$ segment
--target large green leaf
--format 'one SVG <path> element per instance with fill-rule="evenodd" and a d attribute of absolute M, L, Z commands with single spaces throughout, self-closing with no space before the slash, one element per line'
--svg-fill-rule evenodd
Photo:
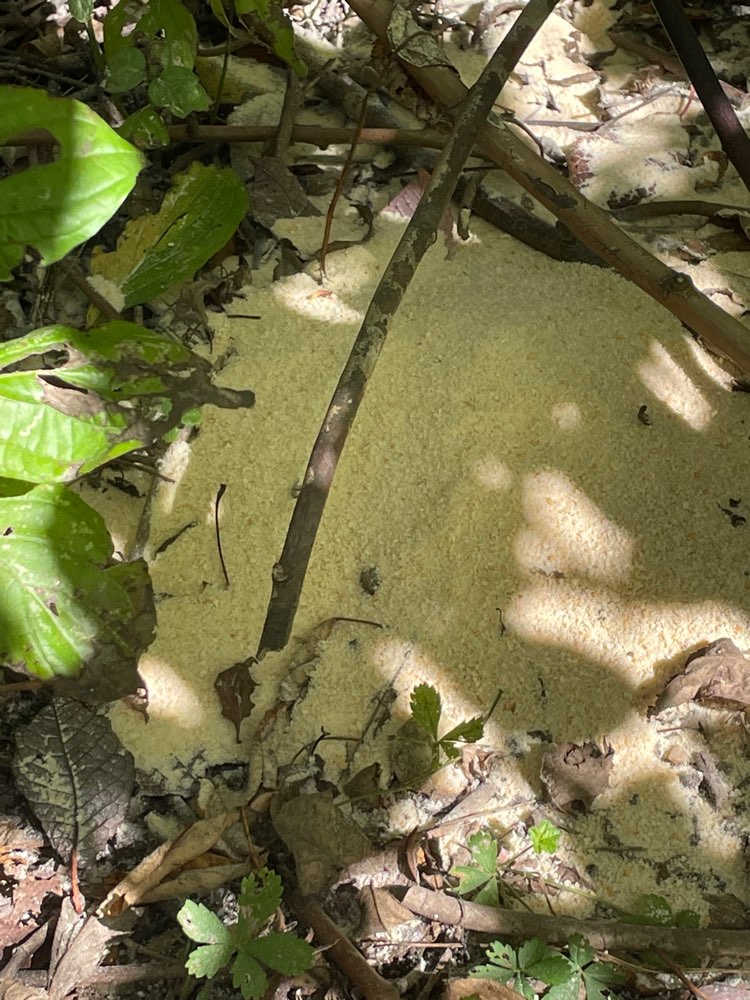
<path fill-rule="evenodd" d="M 28 245 L 36 248 L 45 265 L 59 260 L 74 247 L 94 235 L 115 212 L 133 188 L 142 163 L 141 154 L 117 134 L 89 108 L 75 100 L 51 97 L 43 91 L 30 88 L 0 87 L 0 142 L 33 128 L 46 130 L 54 136 L 61 148 L 55 162 L 33 166 L 0 180 L 0 281 L 10 280 L 12 268 L 20 262 Z"/>
<path fill-rule="evenodd" d="M 0 477 L 31 482 L 68 482 L 127 452 L 148 445 L 179 423 L 182 414 L 208 402 L 227 407 L 252 406 L 253 394 L 212 386 L 209 365 L 177 342 L 133 324 L 115 320 L 98 329 L 82 332 L 62 325 L 44 328 L 0 346 Z M 39 359 L 36 367 L 13 371 L 1 371 L 26 359 Z"/>
<path fill-rule="evenodd" d="M 192 277 L 197 269 L 227 243 L 247 211 L 248 195 L 242 182 L 233 170 L 216 168 L 195 162 L 188 171 L 177 176 L 174 187 L 165 195 L 159 214 L 142 216 L 130 222 L 115 252 L 97 255 L 92 262 L 92 271 L 105 277 L 121 290 L 126 308 L 149 301 L 173 286 Z"/>
<path fill-rule="evenodd" d="M 133 619 L 142 612 L 149 577 L 144 563 L 111 564 L 112 544 L 104 520 L 73 492 L 59 485 L 41 485 L 20 496 L 0 498 L 0 662 L 42 679 L 76 676 L 86 664 L 95 659 L 98 670 L 117 670 L 131 666 L 145 644 L 143 627 L 132 628 Z M 149 634 L 154 622 L 144 630 Z"/>

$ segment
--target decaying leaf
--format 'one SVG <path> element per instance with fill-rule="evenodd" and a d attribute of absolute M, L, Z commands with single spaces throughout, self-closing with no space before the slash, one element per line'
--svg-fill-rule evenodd
<path fill-rule="evenodd" d="M 696 651 L 688 657 L 684 671 L 670 681 L 653 708 L 654 715 L 689 701 L 694 701 L 723 708 L 746 711 L 750 702 L 750 662 L 729 638 L 723 637 Z"/>
<path fill-rule="evenodd" d="M 38 919 L 43 901 L 48 894 L 62 896 L 64 889 L 63 879 L 60 873 L 44 874 L 32 871 L 23 876 L 12 889 L 10 906 L 0 908 L 0 959 L 3 954 L 3 946 L 8 948 L 23 941 L 40 925 Z"/>
<path fill-rule="evenodd" d="M 249 716 L 253 708 L 252 695 L 257 685 L 251 676 L 248 662 L 238 662 L 220 673 L 217 677 L 214 684 L 221 705 L 222 715 L 231 721 L 235 728 L 236 734 L 236 742 L 240 744 L 240 727 L 243 720 Z"/>
<path fill-rule="evenodd" d="M 212 385 L 210 365 L 174 340 L 129 322 L 113 321 L 87 332 L 60 325 L 42 328 L 0 346 L 0 476 L 28 482 L 69 482 L 121 455 L 152 443 L 178 425 L 187 412 L 208 403 L 221 407 L 253 406 L 254 394 Z M 32 361 L 32 367 L 16 371 L 7 369 Z"/>
<path fill-rule="evenodd" d="M 17 784 L 39 819 L 48 838 L 59 854 L 67 858 L 74 849 L 81 860 L 93 859 L 101 855 L 123 819 L 131 797 L 134 781 L 133 756 L 121 746 L 108 719 L 75 701 L 57 699 L 40 711 L 28 725 L 19 728 L 14 766 Z"/>
<path fill-rule="evenodd" d="M 272 157 L 262 157 L 253 161 L 254 169 L 254 177 L 249 186 L 253 215 L 260 223 L 271 229 L 279 219 L 296 218 L 300 216 L 320 216 L 320 212 L 309 200 L 302 186 L 283 161 Z"/>
<path fill-rule="evenodd" d="M 196 857 L 211 849 L 225 830 L 240 818 L 236 809 L 217 816 L 197 821 L 181 833 L 158 847 L 149 855 L 110 892 L 99 908 L 99 912 L 107 916 L 116 915 L 133 906 L 171 874 Z"/>
<path fill-rule="evenodd" d="M 416 920 L 415 915 L 407 909 L 386 889 L 367 884 L 360 890 L 358 900 L 361 911 L 361 920 L 355 937 L 359 940 L 372 937 L 377 934 L 386 934 L 394 928 Z"/>
<path fill-rule="evenodd" d="M 608 788 L 612 769 L 613 749 L 607 745 L 601 748 L 596 744 L 588 741 L 580 745 L 570 742 L 552 748 L 544 755 L 541 778 L 551 802 L 562 811 L 569 813 L 587 811 L 598 796 Z"/>
<path fill-rule="evenodd" d="M 279 801 L 272 806 L 272 819 L 277 832 L 294 856 L 299 887 L 302 894 L 312 894 L 328 888 L 342 869 L 372 853 L 373 847 L 363 831 L 335 805 L 329 795 L 317 793 L 298 796 L 283 802 Z"/>
<path fill-rule="evenodd" d="M 55 933 L 50 964 L 49 1000 L 64 1000 L 78 985 L 85 972 L 93 972 L 102 962 L 111 944 L 119 938 L 128 934 L 135 922 L 135 914 L 126 913 L 114 920 L 106 920 L 94 914 L 81 918 L 75 912 L 70 898 L 64 898 Z"/>
<path fill-rule="evenodd" d="M 446 985 L 442 1000 L 466 1000 L 471 997 L 481 1000 L 522 1000 L 521 996 L 509 987 L 501 983 L 474 977 L 450 980 Z"/>

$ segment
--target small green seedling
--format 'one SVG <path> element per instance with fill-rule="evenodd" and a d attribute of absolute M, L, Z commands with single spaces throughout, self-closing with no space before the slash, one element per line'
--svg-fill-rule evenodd
<path fill-rule="evenodd" d="M 517 951 L 509 945 L 494 941 L 486 951 L 490 963 L 473 969 L 473 975 L 506 984 L 512 980 L 514 989 L 529 1000 L 533 1000 L 537 992 L 534 982 L 540 982 L 549 987 L 544 993 L 544 1000 L 579 1000 L 582 987 L 587 1000 L 604 1000 L 610 987 L 622 984 L 626 979 L 612 964 L 595 961 L 594 950 L 582 936 L 574 935 L 567 945 L 568 956 L 563 955 L 560 949 L 552 947 L 539 939 L 533 939 L 522 944 Z"/>
<path fill-rule="evenodd" d="M 454 891 L 459 895 L 466 896 L 476 893 L 472 901 L 486 905 L 499 906 L 498 857 L 498 843 L 486 832 L 482 831 L 472 835 L 466 843 L 471 852 L 471 862 L 467 865 L 457 865 L 452 868 L 450 874 L 461 879 Z M 529 850 L 533 850 L 535 854 L 553 853 L 557 850 L 561 831 L 546 819 L 528 830 L 531 844 L 501 864 L 500 868 L 504 872 L 509 871 L 517 859 Z"/>
<path fill-rule="evenodd" d="M 484 718 L 475 717 L 458 724 L 442 736 L 439 736 L 439 725 L 442 712 L 441 696 L 435 688 L 427 684 L 420 684 L 412 691 L 410 705 L 413 720 L 426 732 L 432 742 L 433 764 L 434 769 L 440 766 L 442 753 L 449 761 L 458 758 L 461 752 L 457 744 L 478 742 L 484 736 Z"/>
<path fill-rule="evenodd" d="M 314 952 L 312 946 L 289 932 L 265 932 L 266 926 L 280 905 L 282 893 L 281 878 L 274 872 L 265 868 L 244 878 L 239 898 L 240 916 L 236 925 L 226 927 L 213 911 L 188 899 L 176 916 L 186 936 L 201 945 L 189 954 L 186 964 L 187 971 L 198 978 L 213 978 L 222 968 L 231 967 L 233 985 L 245 1000 L 260 1000 L 268 986 L 267 969 L 290 976 L 305 972 L 313 964 Z"/>

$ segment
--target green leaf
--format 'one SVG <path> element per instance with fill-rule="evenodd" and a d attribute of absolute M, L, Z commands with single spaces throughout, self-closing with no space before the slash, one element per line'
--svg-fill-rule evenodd
<path fill-rule="evenodd" d="M 242 882 L 240 895 L 238 901 L 240 906 L 248 908 L 259 929 L 272 917 L 280 905 L 282 896 L 282 884 L 281 879 L 277 873 L 264 867 L 258 873 L 245 876 Z"/>
<path fill-rule="evenodd" d="M 125 93 L 133 90 L 146 79 L 146 61 L 144 53 L 139 49 L 133 47 L 116 50 L 107 60 L 104 81 L 104 88 L 111 93 Z"/>
<path fill-rule="evenodd" d="M 232 966 L 232 981 L 235 988 L 240 990 L 242 997 L 246 1000 L 259 1000 L 265 993 L 268 982 L 266 974 L 260 965 L 247 950 L 242 950 L 237 955 Z"/>
<path fill-rule="evenodd" d="M 290 23 L 279 0 L 235 0 L 235 8 L 238 14 L 245 14 L 252 13 L 257 16 L 270 36 L 273 49 L 277 56 L 293 68 L 300 77 L 305 77 L 307 73 L 307 67 L 297 55 L 294 46 L 294 34 Z"/>
<path fill-rule="evenodd" d="M 654 894 L 644 894 L 637 898 L 633 912 L 622 917 L 624 922 L 651 926 L 674 926 L 674 914 L 668 902 L 661 896 Z"/>
<path fill-rule="evenodd" d="M 178 399 L 190 383 L 189 370 L 196 363 L 196 375 L 205 382 L 205 364 L 175 341 L 130 323 L 115 320 L 96 330 L 83 332 L 62 326 L 47 327 L 0 345 L 0 477 L 32 482 L 68 482 L 121 455 L 152 442 L 179 420 L 179 414 L 195 407 L 198 397 Z M 177 412 L 166 420 L 156 405 L 175 396 L 178 400 Z M 55 367 L 45 367 L 41 356 L 51 351 L 67 353 Z M 1 369 L 38 357 L 38 367 L 9 372 Z"/>
<path fill-rule="evenodd" d="M 189 170 L 176 178 L 173 188 L 167 193 L 158 214 L 142 216 L 129 223 L 117 249 L 113 253 L 97 255 L 92 262 L 92 271 L 105 277 L 121 290 L 124 308 L 150 301 L 171 287 L 188 279 L 215 253 L 223 247 L 236 230 L 248 207 L 247 193 L 241 180 L 232 169 L 206 166 L 196 161 Z"/>
<path fill-rule="evenodd" d="M 104 520 L 75 494 L 61 486 L 39 486 L 19 497 L 0 498 L 0 660 L 41 679 L 78 675 L 83 666 L 95 658 L 100 669 L 114 671 L 126 663 L 134 663 L 151 638 L 153 630 L 153 610 L 149 602 L 148 572 L 143 561 L 111 565 L 112 542 Z"/>
<path fill-rule="evenodd" d="M 128 117 L 117 130 L 120 135 L 141 149 L 157 148 L 169 145 L 169 135 L 162 119 L 155 109 L 149 106 L 141 109 Z"/>
<path fill-rule="evenodd" d="M 500 904 L 498 879 L 494 877 L 486 881 L 488 882 L 479 890 L 473 900 L 473 902 L 483 905 L 492 906 L 497 908 Z"/>
<path fill-rule="evenodd" d="M 78 21 L 84 24 L 88 24 L 92 18 L 93 12 L 93 0 L 69 0 L 68 6 L 71 16 Z"/>
<path fill-rule="evenodd" d="M 699 914 L 691 910 L 681 910 L 676 913 L 674 917 L 674 926 L 683 928 L 698 929 L 701 924 L 701 919 Z"/>
<path fill-rule="evenodd" d="M 192 69 L 197 51 L 197 31 L 194 18 L 181 0 L 149 0 L 146 11 L 139 21 L 139 29 L 152 39 L 150 48 L 163 67 L 172 66 Z"/>
<path fill-rule="evenodd" d="M 571 972 L 568 977 L 564 982 L 553 985 L 549 989 L 544 995 L 544 1000 L 578 1000 L 580 992 L 581 976 Z"/>
<path fill-rule="evenodd" d="M 551 985 L 563 984 L 569 980 L 573 974 L 573 968 L 569 960 L 559 953 L 555 954 L 553 949 L 549 949 L 553 953 L 527 967 L 525 971 L 532 977 Z"/>
<path fill-rule="evenodd" d="M 207 110 L 211 102 L 209 96 L 191 69 L 179 66 L 166 66 L 159 75 L 149 84 L 148 93 L 152 105 L 165 108 L 179 118 L 183 118 L 194 112 Z"/>
<path fill-rule="evenodd" d="M 498 844 L 487 832 L 477 832 L 469 837 L 468 844 L 474 865 L 489 875 L 494 875 L 496 871 L 498 854 Z"/>
<path fill-rule="evenodd" d="M 611 987 L 624 984 L 627 980 L 626 976 L 609 963 L 593 962 L 583 969 L 581 974 L 584 983 L 587 1000 L 603 1000 Z"/>
<path fill-rule="evenodd" d="M 193 950 L 188 957 L 185 964 L 186 970 L 192 975 L 198 978 L 212 978 L 222 969 L 227 966 L 232 956 L 234 949 L 233 944 L 215 944 L 203 945 Z"/>
<path fill-rule="evenodd" d="M 486 884 L 490 878 L 495 877 L 475 867 L 467 865 L 458 865 L 451 868 L 449 874 L 460 879 L 460 883 L 453 891 L 462 896 L 469 895 Z"/>
<path fill-rule="evenodd" d="M 198 943 L 232 945 L 232 936 L 216 914 L 203 905 L 187 899 L 176 916 L 183 931 L 189 939 Z"/>
<path fill-rule="evenodd" d="M 529 835 L 533 849 L 536 854 L 545 853 L 553 853 L 558 849 L 561 831 L 548 820 L 544 819 L 538 824 L 529 829 Z"/>
<path fill-rule="evenodd" d="M 440 744 L 446 753 L 449 753 L 448 748 L 453 746 L 456 741 L 472 743 L 482 739 L 484 733 L 484 719 L 481 717 L 476 717 L 460 723 L 440 738 Z M 458 751 L 454 748 L 454 755 L 458 755 Z"/>
<path fill-rule="evenodd" d="M 471 974 L 484 978 L 492 979 L 505 984 L 519 972 L 518 960 L 515 950 L 509 945 L 494 940 L 485 951 L 490 964 L 476 967 Z"/>
<path fill-rule="evenodd" d="M 272 933 L 265 936 L 254 939 L 246 943 L 243 948 L 243 952 L 248 952 L 256 959 L 275 971 L 288 975 L 296 975 L 308 970 L 313 963 L 315 952 L 311 945 L 290 933 Z"/>
<path fill-rule="evenodd" d="M 0 87 L 0 143 L 20 132 L 34 128 L 49 131 L 61 146 L 55 162 L 36 165 L 0 180 L 0 281 L 10 281 L 12 268 L 20 262 L 28 246 L 35 247 L 45 265 L 58 261 L 74 247 L 93 236 L 116 211 L 132 189 L 142 164 L 141 155 L 83 103 L 70 99 L 51 97 L 43 91 L 20 87 Z"/>
<path fill-rule="evenodd" d="M 411 713 L 414 721 L 436 741 L 438 737 L 438 727 L 441 714 L 441 697 L 435 688 L 426 684 L 420 684 L 412 692 L 410 702 Z"/>
<path fill-rule="evenodd" d="M 572 962 L 580 968 L 592 962 L 595 956 L 595 953 L 589 942 L 581 934 L 576 934 L 571 936 L 568 942 L 568 952 Z"/>

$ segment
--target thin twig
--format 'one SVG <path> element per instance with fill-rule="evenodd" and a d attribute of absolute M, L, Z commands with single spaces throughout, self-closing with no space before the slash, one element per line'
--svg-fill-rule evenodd
<path fill-rule="evenodd" d="M 323 240 L 320 252 L 319 262 L 321 278 L 325 278 L 325 262 L 330 240 L 331 231 L 336 207 L 343 191 L 344 185 L 352 163 L 355 151 L 365 124 L 369 99 L 372 92 L 372 86 L 366 90 L 363 97 L 353 139 L 352 139 L 326 214 Z"/>
<path fill-rule="evenodd" d="M 739 345 L 747 341 L 747 328 L 697 290 L 688 276 L 676 272 L 656 258 L 613 224 L 605 212 L 589 201 L 553 167 L 536 155 L 506 127 L 487 123 L 478 130 L 476 148 L 506 172 L 567 227 L 600 258 L 670 311 L 704 341 L 709 348 L 732 361 L 746 374 L 750 375 L 750 353 Z M 441 66 L 422 68 L 404 63 L 404 68 L 434 100 L 448 109 L 456 107 L 467 92 L 458 75 L 452 68 Z M 350 6 L 383 42 L 387 43 L 386 33 L 391 7 L 391 0 L 350 0 Z"/>
<path fill-rule="evenodd" d="M 269 650 L 282 650 L 289 639 L 311 553 L 338 461 L 393 319 L 419 263 L 436 238 L 436 234 L 478 130 L 485 121 L 499 92 L 542 22 L 555 6 L 556 0 L 530 0 L 466 97 L 453 130 L 436 165 L 429 185 L 418 205 L 378 285 L 337 386 L 312 451 L 302 487 L 298 496 L 280 559 L 273 568 L 271 596 L 257 654 L 258 661 Z"/>
<path fill-rule="evenodd" d="M 109 320 L 123 320 L 122 315 L 113 307 L 109 301 L 94 288 L 75 264 L 69 260 L 61 260 L 57 265 L 65 274 L 84 294 L 104 317 Z"/>
<path fill-rule="evenodd" d="M 220 483 L 215 499 L 215 525 L 216 541 L 219 560 L 227 588 L 229 588 L 230 583 L 223 553 L 221 539 L 219 515 L 219 511 L 221 500 L 227 488 L 225 483 Z"/>
<path fill-rule="evenodd" d="M 701 45 L 695 29 L 678 2 L 674 0 L 652 0 L 653 5 L 672 44 L 714 128 L 724 150 L 748 190 L 750 190 L 750 142 Z"/>

